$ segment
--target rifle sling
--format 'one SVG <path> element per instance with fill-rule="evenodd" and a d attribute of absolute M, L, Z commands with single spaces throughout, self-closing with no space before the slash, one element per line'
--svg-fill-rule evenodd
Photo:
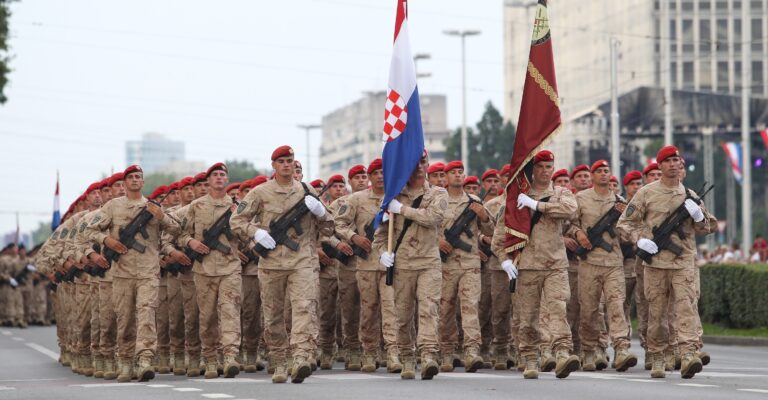
<path fill-rule="evenodd" d="M 530 229 L 531 233 L 535 225 L 539 222 L 543 215 L 543 213 L 537 210 L 538 211 L 535 211 L 531 219 Z M 551 196 L 547 196 L 537 201 L 542 202 L 547 202 L 550 200 Z"/>
<path fill-rule="evenodd" d="M 393 252 L 396 253 L 403 240 L 406 233 L 409 228 L 414 221 L 410 219 L 406 219 L 404 223 L 403 228 L 398 237 L 396 241 L 395 246 Z M 419 208 L 422 200 L 423 200 L 423 194 L 414 200 L 410 207 L 413 208 Z"/>

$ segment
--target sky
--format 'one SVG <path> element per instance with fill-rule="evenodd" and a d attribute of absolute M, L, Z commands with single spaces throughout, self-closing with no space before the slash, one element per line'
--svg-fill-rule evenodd
<path fill-rule="evenodd" d="M 219 1 L 179 0 L 149 1 L 26 0 L 12 3 L 10 50 L 12 71 L 6 91 L 8 102 L 0 107 L 0 182 L 6 190 L 0 192 L 0 234 L 16 230 L 15 212 L 19 212 L 22 232 L 30 231 L 51 218 L 56 172 L 60 172 L 62 213 L 91 182 L 126 167 L 124 141 L 139 139 L 144 132 L 156 132 L 186 143 L 187 160 L 200 160 L 208 164 L 229 159 L 243 159 L 267 169 L 271 151 L 279 145 L 292 144 L 299 160 L 306 162 L 305 134 L 296 124 L 319 124 L 322 116 L 361 97 L 364 91 L 386 89 L 395 18 L 396 0 L 293 0 L 271 1 L 223 0 Z M 461 124 L 461 64 L 459 39 L 442 34 L 445 29 L 478 29 L 483 34 L 467 39 L 468 124 L 472 125 L 480 118 L 485 103 L 490 100 L 501 110 L 503 90 L 503 29 L 502 0 L 411 0 L 409 14 L 409 27 L 413 53 L 429 53 L 432 59 L 419 61 L 418 70 L 433 75 L 419 80 L 420 93 L 447 95 L 449 128 L 455 128 Z M 319 130 L 311 142 L 312 171 L 318 171 Z"/>

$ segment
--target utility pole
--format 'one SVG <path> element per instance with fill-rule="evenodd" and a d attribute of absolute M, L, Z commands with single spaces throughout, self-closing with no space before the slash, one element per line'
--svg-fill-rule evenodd
<path fill-rule="evenodd" d="M 469 152 L 468 147 L 468 138 L 466 118 L 466 68 L 465 45 L 465 40 L 467 36 L 479 35 L 481 31 L 475 30 L 465 30 L 461 31 L 457 30 L 447 30 L 442 33 L 451 36 L 458 36 L 461 40 L 462 85 L 462 115 L 461 138 L 461 159 L 467 171 L 469 167 L 469 161 L 468 156 Z"/>
<path fill-rule="evenodd" d="M 306 168 L 306 174 L 305 176 L 307 181 L 311 181 L 311 164 L 310 155 L 311 157 L 310 148 L 311 150 L 310 143 L 310 131 L 313 129 L 317 129 L 321 128 L 321 125 L 313 124 L 301 124 L 296 127 L 305 130 L 306 136 L 306 158 L 305 162 Z"/>
<path fill-rule="evenodd" d="M 750 125 L 750 112 L 751 82 L 752 78 L 751 63 L 751 22 L 750 8 L 745 2 L 742 6 L 742 28 L 741 37 L 743 41 L 742 46 L 742 106 L 741 125 L 742 147 L 742 158 L 743 162 L 742 169 L 742 246 L 743 254 L 748 255 L 751 247 L 752 225 L 752 206 L 751 197 L 752 193 L 751 170 L 752 165 L 751 156 Z"/>
<path fill-rule="evenodd" d="M 702 129 L 702 140 L 703 138 L 702 148 L 704 155 L 703 161 L 704 167 L 704 180 L 710 184 L 714 184 L 714 160 L 713 137 L 714 131 L 713 127 L 709 126 Z M 713 215 L 715 211 L 715 196 L 708 196 L 705 200 L 705 206 Z M 706 241 L 709 251 L 713 251 L 715 248 L 715 236 L 713 235 L 706 236 Z"/>
<path fill-rule="evenodd" d="M 617 71 L 618 55 L 618 48 L 620 43 L 615 37 L 611 37 L 610 42 L 610 60 L 611 84 L 611 113 L 610 117 L 611 121 L 611 169 L 618 178 L 622 176 L 620 161 L 620 134 L 619 119 L 620 121 L 618 102 L 618 75 Z"/>
<path fill-rule="evenodd" d="M 659 40 L 660 48 L 660 66 L 659 66 L 664 94 L 664 145 L 673 145 L 672 105 L 671 68 L 670 45 L 671 47 L 670 35 L 669 0 L 660 0 L 660 36 Z"/>
<path fill-rule="evenodd" d="M 426 78 L 431 77 L 432 74 L 427 72 L 428 73 L 419 73 L 418 70 L 418 61 L 421 60 L 427 60 L 431 59 L 431 54 L 425 53 L 418 53 L 413 56 L 414 62 L 414 66 L 416 74 L 416 78 Z"/>

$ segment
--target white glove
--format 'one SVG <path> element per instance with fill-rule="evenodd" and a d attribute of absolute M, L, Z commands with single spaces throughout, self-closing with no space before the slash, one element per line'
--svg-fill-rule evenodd
<path fill-rule="evenodd" d="M 538 201 L 536 201 L 531 198 L 525 194 L 521 192 L 518 196 L 517 203 L 517 208 L 520 209 L 527 207 L 535 211 L 537 208 Z"/>
<path fill-rule="evenodd" d="M 382 221 L 383 222 L 388 222 L 389 220 L 389 214 L 390 213 L 386 212 L 383 214 Z"/>
<path fill-rule="evenodd" d="M 31 264 L 27 264 L 26 269 L 31 272 L 36 272 L 37 270 L 35 266 Z"/>
<path fill-rule="evenodd" d="M 18 285 L 18 283 L 16 279 L 12 277 L 9 280 L 10 286 L 14 288 L 16 288 Z"/>
<path fill-rule="evenodd" d="M 381 264 L 387 268 L 391 268 L 394 264 L 395 258 L 395 253 L 383 252 L 380 257 L 380 264 Z"/>
<path fill-rule="evenodd" d="M 402 207 L 402 203 L 395 199 L 392 199 L 389 204 L 388 207 L 388 211 L 395 214 L 399 214 L 401 211 Z"/>
<path fill-rule="evenodd" d="M 656 243 L 649 239 L 643 238 L 642 238 L 637 241 L 637 246 L 638 248 L 643 250 L 652 255 L 658 253 L 658 247 Z"/>
<path fill-rule="evenodd" d="M 518 275 L 518 271 L 516 267 L 511 260 L 504 260 L 501 265 L 502 269 L 507 273 L 510 280 L 515 279 L 516 279 Z"/>
<path fill-rule="evenodd" d="M 323 217 L 326 212 L 325 206 L 317 199 L 313 196 L 307 195 L 304 199 L 305 204 L 311 213 L 318 217 Z"/>
<path fill-rule="evenodd" d="M 275 241 L 268 232 L 262 229 L 257 229 L 254 236 L 254 240 L 262 246 L 267 249 L 273 249 L 277 246 Z"/>
<path fill-rule="evenodd" d="M 701 222 L 705 217 L 703 212 L 701 208 L 695 201 L 691 199 L 687 199 L 684 204 L 686 209 L 695 222 Z"/>

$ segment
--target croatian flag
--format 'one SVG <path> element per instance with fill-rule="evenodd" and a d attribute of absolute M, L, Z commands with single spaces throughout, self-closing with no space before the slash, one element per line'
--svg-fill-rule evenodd
<path fill-rule="evenodd" d="M 725 143 L 721 143 L 721 147 L 722 147 L 729 160 L 733 173 L 735 180 L 741 185 L 742 179 L 742 151 L 741 144 L 734 142 L 727 142 Z"/>
<path fill-rule="evenodd" d="M 52 224 L 51 225 L 52 231 L 55 231 L 60 224 L 61 220 L 60 212 L 59 199 L 59 177 L 57 171 L 57 176 L 53 208 Z"/>
<path fill-rule="evenodd" d="M 424 149 L 424 142 L 414 61 L 412 57 L 408 33 L 407 14 L 407 0 L 398 0 L 394 38 L 394 46 L 388 85 L 388 91 L 385 106 L 383 136 L 384 145 L 382 157 L 385 194 L 380 211 L 375 218 L 374 227 L 377 228 L 391 200 L 401 192 L 422 156 Z"/>

